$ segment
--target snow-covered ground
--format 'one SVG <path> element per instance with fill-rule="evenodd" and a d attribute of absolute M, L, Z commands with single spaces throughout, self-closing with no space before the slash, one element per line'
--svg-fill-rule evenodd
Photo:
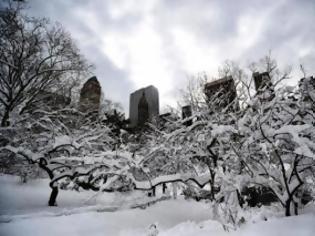
<path fill-rule="evenodd" d="M 95 194 L 95 192 L 86 192 L 61 191 L 58 200 L 58 207 L 47 207 L 46 205 L 50 191 L 47 184 L 47 180 L 35 180 L 21 186 L 17 177 L 2 175 L 0 179 L 0 236 L 16 235 L 47 236 L 52 235 L 56 236 L 61 235 L 71 236 L 80 235 L 101 236 L 114 235 L 148 235 L 150 225 L 156 224 L 159 232 L 159 236 L 195 235 L 238 236 L 245 236 L 254 235 L 269 236 L 284 235 L 289 236 L 294 235 L 311 236 L 315 235 L 315 214 L 309 213 L 295 217 L 274 219 L 254 224 L 247 224 L 238 230 L 229 233 L 224 231 L 218 222 L 209 220 L 211 213 L 210 207 L 206 204 L 182 199 L 159 202 L 145 209 L 129 209 L 132 205 L 149 200 L 141 191 L 129 195 L 109 193 Z"/>

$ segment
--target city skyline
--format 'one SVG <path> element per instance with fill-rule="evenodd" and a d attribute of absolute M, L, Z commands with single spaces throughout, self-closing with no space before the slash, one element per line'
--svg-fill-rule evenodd
<path fill-rule="evenodd" d="M 179 90 L 185 86 L 188 78 L 204 71 L 212 77 L 217 77 L 218 67 L 226 60 L 233 60 L 238 62 L 244 67 L 252 61 L 256 61 L 265 55 L 271 50 L 273 56 L 278 62 L 280 67 L 293 66 L 293 80 L 286 83 L 296 83 L 301 76 L 298 65 L 303 64 L 311 76 L 315 66 L 315 25 L 310 23 L 315 21 L 315 3 L 308 0 L 298 1 L 294 0 L 280 1 L 246 1 L 231 2 L 227 1 L 81 1 L 63 1 L 57 0 L 46 2 L 34 0 L 29 2 L 28 14 L 35 16 L 47 17 L 54 21 L 59 21 L 70 32 L 81 51 L 92 64 L 96 65 L 95 74 L 100 81 L 105 96 L 122 104 L 125 112 L 129 110 L 129 94 L 136 90 L 149 85 L 153 85 L 159 89 L 161 101 L 161 108 L 168 104 L 174 106 L 179 96 Z"/>

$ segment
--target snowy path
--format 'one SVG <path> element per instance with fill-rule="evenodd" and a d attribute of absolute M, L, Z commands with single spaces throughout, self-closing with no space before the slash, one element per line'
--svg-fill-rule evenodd
<path fill-rule="evenodd" d="M 100 213 L 96 212 L 82 212 L 79 214 L 67 215 L 63 215 L 56 217 L 41 217 L 21 219 L 16 219 L 9 223 L 4 223 L 0 225 L 0 235 L 21 235 L 21 231 L 25 235 L 31 235 L 35 236 L 44 235 L 94 235 L 140 235 L 145 232 L 146 228 L 151 224 L 157 222 L 161 230 L 165 230 L 175 225 L 189 220 L 202 221 L 207 220 L 209 217 L 207 209 L 205 208 L 203 204 L 197 204 L 193 202 L 190 204 L 184 201 L 168 201 L 159 203 L 145 210 L 139 209 L 132 209 L 121 210 L 114 212 L 104 212 Z"/>
<path fill-rule="evenodd" d="M 0 235 L 11 236 L 11 235 L 52 236 L 64 235 L 71 236 L 80 235 L 103 236 L 107 235 L 136 236 L 146 235 L 147 229 L 150 224 L 157 222 L 160 233 L 159 236 L 207 236 L 211 235 L 220 236 L 278 236 L 282 235 L 289 236 L 314 236 L 315 228 L 315 215 L 304 215 L 297 217 L 275 219 L 270 222 L 261 222 L 257 224 L 251 224 L 235 232 L 228 233 L 223 231 L 221 225 L 213 221 L 207 221 L 207 210 L 202 211 L 199 206 L 182 201 L 169 201 L 159 203 L 145 210 L 136 209 L 130 210 L 124 210 L 113 212 L 104 212 L 100 213 L 94 212 L 85 212 L 73 215 L 54 217 L 46 217 L 18 220 L 0 225 Z"/>
<path fill-rule="evenodd" d="M 95 195 L 95 192 L 90 192 L 86 191 L 81 193 L 70 191 L 61 191 L 58 200 L 59 207 L 46 207 L 47 201 L 50 192 L 46 180 L 39 180 L 33 181 L 25 185 L 21 185 L 18 181 L 18 179 L 11 176 L 0 176 L 0 223 L 0 235 L 21 235 L 22 231 L 24 235 L 86 235 L 90 231 L 89 235 L 118 235 L 125 232 L 144 232 L 148 226 L 153 223 L 158 222 L 160 229 L 166 229 L 175 225 L 189 220 L 202 221 L 209 219 L 209 208 L 205 204 L 192 201 L 188 202 L 184 200 L 170 200 L 158 203 L 145 209 L 128 209 L 133 205 L 150 200 L 141 192 L 127 195 L 107 193 Z M 116 208 L 121 210 L 113 212 Z"/>
<path fill-rule="evenodd" d="M 277 236 L 281 235 L 290 236 L 315 236 L 315 215 L 311 213 L 295 217 L 276 219 L 255 224 L 248 224 L 237 231 L 228 233 L 223 231 L 222 226 L 218 223 L 209 219 L 211 213 L 207 204 L 182 200 L 169 200 L 157 203 L 145 209 L 129 209 L 131 204 L 145 198 L 142 192 L 126 195 L 105 193 L 96 195 L 92 192 L 84 192 L 80 193 L 68 191 L 62 191 L 59 197 L 59 207 L 46 207 L 49 191 L 46 180 L 37 180 L 21 186 L 13 176 L 0 176 L 0 217 L 2 221 L 0 225 L 0 236 L 15 236 L 19 235 L 28 236 L 100 236 L 128 236 L 147 236 L 148 227 L 153 223 L 157 223 L 159 232 L 158 236 L 195 236 L 199 235 L 232 236 Z"/>

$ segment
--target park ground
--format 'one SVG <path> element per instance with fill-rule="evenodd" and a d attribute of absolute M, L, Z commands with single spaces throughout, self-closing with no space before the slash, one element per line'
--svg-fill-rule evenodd
<path fill-rule="evenodd" d="M 61 235 L 70 236 L 81 236 L 85 235 L 94 236 L 117 235 L 144 236 L 153 235 L 166 236 L 190 236 L 205 235 L 228 236 L 279 236 L 311 236 L 315 235 L 315 213 L 313 205 L 308 206 L 301 215 L 286 218 L 280 217 L 281 214 L 271 214 L 265 211 L 259 211 L 252 221 L 242 226 L 236 230 L 224 231 L 222 225 L 212 217 L 209 203 L 203 202 L 188 201 L 179 196 L 177 200 L 171 199 L 158 202 L 148 207 L 140 208 L 136 206 L 144 206 L 153 198 L 148 198 L 144 192 L 135 192 L 131 194 L 111 193 L 98 193 L 86 191 L 81 192 L 60 190 L 57 207 L 48 207 L 47 202 L 50 191 L 47 179 L 30 180 L 27 184 L 22 184 L 18 177 L 6 175 L 0 175 L 0 236 L 11 236 L 19 235 L 28 236 L 57 236 Z M 264 221 L 267 216 L 268 220 Z"/>

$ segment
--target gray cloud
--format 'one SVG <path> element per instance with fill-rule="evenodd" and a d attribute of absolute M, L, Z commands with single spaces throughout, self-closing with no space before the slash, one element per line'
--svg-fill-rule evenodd
<path fill-rule="evenodd" d="M 77 42 L 81 50 L 96 67 L 96 74 L 100 80 L 106 96 L 122 103 L 126 111 L 128 110 L 129 93 L 139 87 L 151 84 L 156 85 L 160 91 L 162 105 L 169 103 L 174 103 L 174 95 L 178 89 L 184 86 L 187 76 L 204 70 L 215 76 L 217 68 L 225 59 L 233 59 L 244 65 L 251 61 L 255 61 L 264 56 L 270 49 L 281 67 L 290 64 L 298 68 L 299 63 L 303 63 L 309 73 L 314 73 L 315 69 L 315 2 L 311 0 L 282 0 L 278 1 L 270 0 L 240 1 L 219 0 L 215 1 L 201 0 L 159 0 L 140 0 L 136 1 L 128 0 L 103 1 L 99 0 L 55 0 L 49 1 L 31 0 L 29 12 L 33 15 L 44 16 L 61 22 L 71 33 Z"/>

